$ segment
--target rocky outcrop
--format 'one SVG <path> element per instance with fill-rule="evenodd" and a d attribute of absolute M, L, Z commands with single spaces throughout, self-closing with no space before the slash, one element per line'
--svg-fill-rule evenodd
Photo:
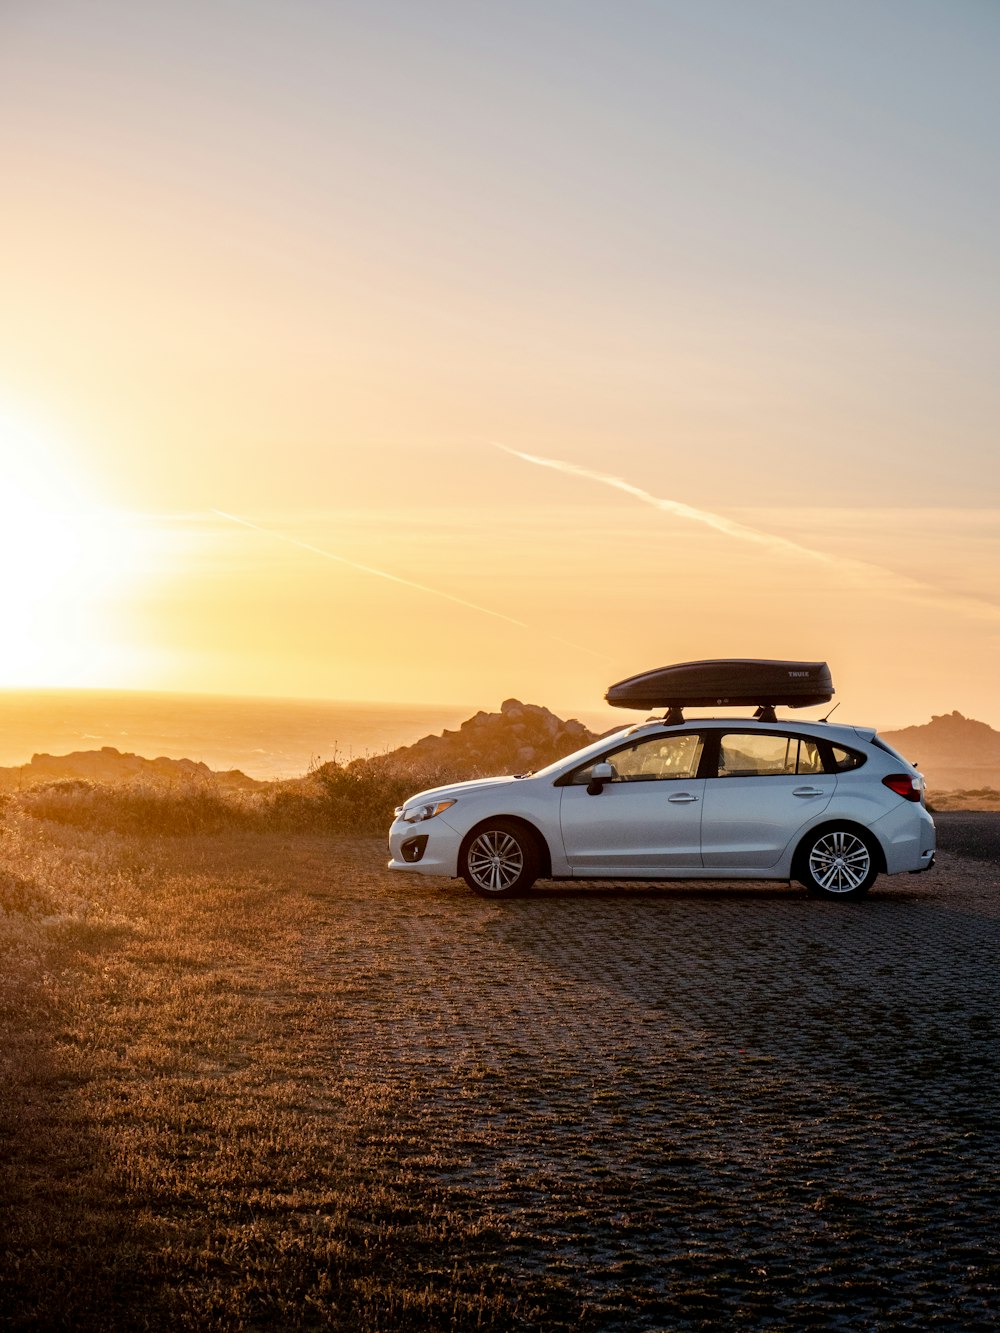
<path fill-rule="evenodd" d="M 375 779 L 381 774 L 422 775 L 441 781 L 537 770 L 598 738 L 578 719 L 563 720 L 543 706 L 507 699 L 498 712 L 479 711 L 456 729 L 429 736 L 377 758 L 355 760 L 346 767 Z M 239 770 L 215 771 L 202 762 L 164 757 L 149 759 L 109 747 L 63 755 L 35 754 L 27 765 L 0 769 L 0 790 L 9 791 L 62 781 L 109 784 L 142 783 L 162 788 L 183 784 L 201 784 L 217 788 L 248 790 L 273 785 L 247 776 Z M 1000 787 L 1000 731 L 956 712 L 932 717 L 929 723 L 882 734 L 885 740 L 924 772 L 932 797 L 944 792 L 980 793 L 995 800 Z"/>
<path fill-rule="evenodd" d="M 393 767 L 415 771 L 460 773 L 466 776 L 495 775 L 536 770 L 584 746 L 597 736 L 576 719 L 563 720 L 544 707 L 509 698 L 502 705 L 499 713 L 479 712 L 464 722 L 459 729 L 425 737 L 412 745 L 395 750 L 383 760 Z"/>
<path fill-rule="evenodd" d="M 460 777 L 486 776 L 535 770 L 595 740 L 597 736 L 576 720 L 564 721 L 544 707 L 508 698 L 498 713 L 478 712 L 457 729 L 426 738 L 385 755 L 380 762 L 394 770 Z M 1000 732 L 957 712 L 932 717 L 926 724 L 883 734 L 883 738 L 910 761 L 917 761 L 932 793 L 961 790 L 1000 789 Z"/>
<path fill-rule="evenodd" d="M 7 788 L 35 786 L 41 783 L 68 780 L 115 784 L 131 782 L 141 782 L 158 786 L 198 782 L 229 788 L 248 789 L 266 785 L 236 770 L 223 772 L 213 771 L 204 762 L 163 757 L 147 759 L 132 753 L 123 753 L 113 747 L 104 747 L 99 750 L 74 752 L 66 755 L 34 754 L 29 763 L 13 768 L 0 769 L 0 786 Z"/>
<path fill-rule="evenodd" d="M 353 760 L 346 768 L 377 781 L 387 773 L 427 775 L 437 781 L 536 770 L 597 738 L 578 719 L 563 720 L 544 707 L 508 699 L 497 714 L 480 711 L 456 729 L 433 735 L 379 757 Z M 163 758 L 149 759 L 108 746 L 99 750 L 74 752 L 66 755 L 35 754 L 29 763 L 13 768 L 0 769 L 0 789 L 9 791 L 58 782 L 111 784 L 140 783 L 161 788 L 193 784 L 230 789 L 251 789 L 274 785 L 249 777 L 238 770 L 219 772 L 196 760 Z M 299 782 L 310 785 L 316 774 L 280 784 L 290 788 Z"/>
<path fill-rule="evenodd" d="M 909 727 L 898 731 L 881 733 L 884 740 L 924 773 L 930 792 L 1000 788 L 1000 733 L 984 723 L 964 716 L 957 711 L 932 717 L 929 723 Z"/>

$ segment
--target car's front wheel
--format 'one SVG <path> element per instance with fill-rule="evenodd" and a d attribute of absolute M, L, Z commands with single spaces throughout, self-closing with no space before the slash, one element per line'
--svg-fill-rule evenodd
<path fill-rule="evenodd" d="M 795 875 L 811 895 L 824 898 L 857 899 L 866 894 L 880 872 L 873 842 L 858 829 L 833 827 L 816 831 L 805 839 L 798 852 Z"/>
<path fill-rule="evenodd" d="M 469 887 L 479 895 L 490 898 L 511 897 L 526 892 L 534 883 L 539 871 L 539 857 L 537 845 L 531 833 L 521 825 L 511 820 L 496 819 L 474 831 L 463 846 L 460 861 L 460 870 Z"/>

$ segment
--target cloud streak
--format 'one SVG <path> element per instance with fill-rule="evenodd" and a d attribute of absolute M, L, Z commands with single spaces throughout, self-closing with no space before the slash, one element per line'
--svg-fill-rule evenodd
<path fill-rule="evenodd" d="M 230 522 L 325 559 L 414 590 L 426 595 L 441 599 L 532 633 L 545 633 L 546 637 L 565 644 L 577 651 L 583 651 L 608 661 L 605 655 L 585 646 L 546 631 L 540 631 L 525 621 L 481 605 L 447 592 L 363 563 L 255 523 L 241 516 L 213 508 L 212 513 Z"/>
<path fill-rule="evenodd" d="M 734 539 L 754 543 L 775 552 L 805 556 L 820 562 L 831 564 L 842 563 L 834 557 L 777 535 L 764 532 L 714 513 L 696 508 L 675 500 L 659 497 L 619 477 L 591 470 L 577 465 L 526 453 L 495 442 L 493 447 L 525 462 L 564 474 L 599 483 L 628 495 L 661 511 L 682 519 L 699 523 Z"/>
<path fill-rule="evenodd" d="M 952 611 L 958 611 L 982 619 L 1000 620 L 1000 606 L 984 598 L 949 592 L 883 566 L 823 552 L 786 538 L 748 526 L 709 511 L 702 510 L 672 499 L 660 497 L 622 478 L 563 461 L 526 453 L 494 441 L 493 447 L 526 463 L 599 484 L 618 491 L 669 515 L 706 526 L 732 539 L 756 545 L 775 554 L 806 558 L 818 564 L 846 573 L 869 589 L 885 593 L 890 592 Z"/>

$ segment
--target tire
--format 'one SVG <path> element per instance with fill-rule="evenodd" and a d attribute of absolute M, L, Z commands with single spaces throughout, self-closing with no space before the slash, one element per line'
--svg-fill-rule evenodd
<path fill-rule="evenodd" d="M 494 819 L 472 832 L 463 845 L 460 858 L 460 871 L 467 884 L 477 894 L 486 898 L 514 897 L 527 892 L 536 880 L 541 864 L 536 840 L 524 826 L 512 820 Z"/>
<path fill-rule="evenodd" d="M 826 899 L 857 900 L 866 894 L 879 873 L 878 860 L 873 840 L 857 828 L 832 826 L 814 831 L 801 843 L 796 860 L 796 876 L 812 896 Z"/>

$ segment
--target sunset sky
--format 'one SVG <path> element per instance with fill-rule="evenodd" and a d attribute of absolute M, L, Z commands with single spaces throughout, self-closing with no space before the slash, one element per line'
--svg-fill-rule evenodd
<path fill-rule="evenodd" d="M 0 528 L 6 608 L 0 686 L 94 686 L 344 699 L 462 702 L 493 709 L 510 694 L 561 709 L 596 709 L 609 682 L 664 663 L 722 655 L 829 660 L 845 719 L 894 727 L 955 708 L 1000 727 L 1000 78 L 1000 5 L 973 0 L 328 0 L 171 0 L 3 0 L 0 12 Z"/>

